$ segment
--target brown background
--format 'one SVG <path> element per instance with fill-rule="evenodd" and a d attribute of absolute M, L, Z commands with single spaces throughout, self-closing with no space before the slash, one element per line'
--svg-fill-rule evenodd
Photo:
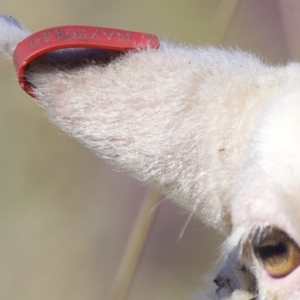
<path fill-rule="evenodd" d="M 86 300 L 107 299 L 124 248 L 145 191 L 139 183 L 123 174 L 115 172 L 91 152 L 64 134 L 43 116 L 43 112 L 18 86 L 12 64 L 0 58 L 0 284 L 0 300 Z M 0 11 L 11 15 L 22 21 L 32 31 L 59 25 L 79 24 L 121 28 L 152 33 L 176 43 L 199 45 L 213 44 L 250 50 L 270 63 L 284 63 L 290 58 L 299 59 L 299 48 L 300 6 L 297 0 L 280 1 L 270 0 L 244 0 L 240 2 L 227 30 L 219 38 L 215 29 L 215 17 L 221 4 L 230 6 L 233 0 L 122 0 L 113 1 L 103 0 L 29 0 L 25 1 L 1 0 Z M 201 274 L 212 266 L 212 259 L 217 256 L 222 238 L 195 219 L 190 223 L 181 241 L 177 242 L 178 236 L 188 215 L 169 201 L 163 201 L 159 207 L 159 211 L 149 239 L 129 298 L 133 300 L 178 300 L 189 298 L 201 283 Z"/>

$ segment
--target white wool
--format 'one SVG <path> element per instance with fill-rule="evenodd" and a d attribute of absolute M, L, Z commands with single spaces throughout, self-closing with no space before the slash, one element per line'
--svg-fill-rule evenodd
<path fill-rule="evenodd" d="M 297 299 L 299 294 L 289 279 L 293 274 L 276 281 L 264 280 L 252 251 L 251 241 L 254 231 L 273 226 L 283 231 L 300 244 L 299 200 L 300 170 L 300 64 L 291 64 L 287 66 L 270 67 L 248 53 L 210 48 L 181 47 L 162 42 L 160 49 L 151 49 L 123 54 L 93 50 L 72 50 L 55 52 L 35 60 L 26 72 L 27 79 L 34 89 L 38 104 L 42 106 L 51 120 L 66 132 L 76 138 L 119 169 L 158 189 L 176 202 L 202 219 L 205 223 L 231 235 L 226 244 L 226 256 L 222 265 L 218 266 L 212 278 L 217 284 L 211 292 L 199 294 L 196 299 L 213 299 L 242 300 L 246 299 L 275 300 Z M 10 58 L 17 43 L 30 33 L 16 21 L 8 16 L 0 16 L 0 50 Z"/>

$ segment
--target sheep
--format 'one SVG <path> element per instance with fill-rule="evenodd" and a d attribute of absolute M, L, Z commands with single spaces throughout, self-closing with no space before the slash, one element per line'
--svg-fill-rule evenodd
<path fill-rule="evenodd" d="M 300 160 L 299 156 L 300 148 L 300 64 L 292 63 L 285 66 L 269 66 L 251 54 L 239 51 L 219 49 L 211 47 L 201 48 L 178 46 L 162 41 L 159 49 L 147 49 L 122 53 L 100 50 L 75 49 L 52 52 L 35 59 L 26 70 L 25 76 L 32 89 L 38 104 L 43 107 L 51 121 L 118 169 L 126 172 L 150 186 L 158 190 L 212 227 L 226 235 L 222 259 L 208 280 L 208 290 L 197 294 L 195 299 L 260 300 L 299 299 L 300 234 L 298 217 L 300 206 L 298 199 Z M 11 58 L 18 43 L 31 33 L 12 17 L 1 15 L 0 20 L 0 50 L 6 58 Z"/>

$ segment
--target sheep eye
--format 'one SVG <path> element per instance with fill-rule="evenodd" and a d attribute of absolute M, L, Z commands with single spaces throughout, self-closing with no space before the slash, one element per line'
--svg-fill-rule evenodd
<path fill-rule="evenodd" d="M 287 275 L 300 265 L 300 250 L 298 246 L 293 239 L 292 239 L 284 232 L 278 229 L 271 227 L 267 227 L 263 230 L 256 232 L 252 239 L 252 245 L 254 254 L 260 264 L 266 271 L 270 276 L 278 278 L 283 277 Z"/>

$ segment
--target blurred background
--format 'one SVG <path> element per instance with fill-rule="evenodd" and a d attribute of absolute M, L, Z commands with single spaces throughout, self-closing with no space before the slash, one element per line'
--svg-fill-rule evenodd
<path fill-rule="evenodd" d="M 12 64 L 0 58 L 0 290 L 0 299 L 11 300 L 83 300 L 108 299 L 124 249 L 146 190 L 140 183 L 119 172 L 114 172 L 111 167 L 81 145 L 64 134 L 44 117 L 43 111 L 19 88 Z M 59 25 L 89 25 L 118 28 L 152 33 L 177 44 L 183 43 L 198 46 L 212 45 L 237 48 L 255 53 L 268 63 L 281 64 L 291 59 L 299 59 L 300 2 L 296 0 L 148 0 L 96 0 L 29 0 L 25 1 L 1 0 L 0 11 L 15 17 L 26 25 L 32 32 Z M 212 268 L 223 238 L 197 220 L 192 220 L 179 243 L 177 239 L 189 215 L 167 200 L 161 202 L 131 290 L 129 300 L 177 300 L 188 299 L 202 284 L 202 274 Z"/>

